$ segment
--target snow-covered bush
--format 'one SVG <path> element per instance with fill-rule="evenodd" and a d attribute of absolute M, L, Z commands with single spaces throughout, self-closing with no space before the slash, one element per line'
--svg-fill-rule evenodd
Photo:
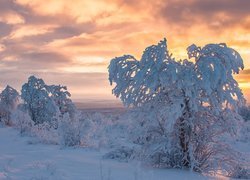
<path fill-rule="evenodd" d="M 14 127 L 18 129 L 19 130 L 21 135 L 25 135 L 35 137 L 30 143 L 37 143 L 54 144 L 58 144 L 59 142 L 59 138 L 57 130 L 52 127 L 51 128 L 51 124 L 47 122 L 43 122 L 45 123 L 35 125 L 34 121 L 32 121 L 28 113 L 26 111 L 26 113 L 18 107 L 12 114 L 11 119 L 12 124 L 13 122 Z"/>
<path fill-rule="evenodd" d="M 82 118 L 84 118 L 83 123 L 84 121 L 82 128 L 83 133 L 82 136 L 82 142 L 84 146 L 92 147 L 94 148 L 98 148 L 101 141 L 103 141 L 100 139 L 105 139 L 106 137 L 106 136 L 102 134 L 102 130 L 104 127 L 102 122 L 104 119 L 102 115 L 98 113 L 93 113 L 95 114 L 87 114 L 87 115 Z"/>
<path fill-rule="evenodd" d="M 35 143 L 53 144 L 59 144 L 59 135 L 58 130 L 51 126 L 51 124 L 47 122 L 45 122 L 41 124 L 38 124 L 32 127 L 30 135 L 36 137 L 30 143 L 34 144 Z"/>
<path fill-rule="evenodd" d="M 21 135 L 31 135 L 32 130 L 34 127 L 34 121 L 32 121 L 28 113 L 26 113 L 18 108 L 12 113 L 12 116 L 11 117 L 13 125 L 19 130 Z"/>
<path fill-rule="evenodd" d="M 67 112 L 66 115 L 65 113 L 60 121 L 59 119 L 59 128 L 58 128 L 60 139 L 60 144 L 63 146 L 77 146 L 81 144 L 81 135 L 82 123 L 80 120 L 79 116 L 75 116 L 74 118 L 70 118 L 70 116 Z"/>
<path fill-rule="evenodd" d="M 10 125 L 10 120 L 11 114 L 16 108 L 18 104 L 19 100 L 19 93 L 13 88 L 8 85 L 7 85 L 5 89 L 1 92 L 0 97 L 0 121 L 4 121 L 6 123 L 4 124 Z"/>
<path fill-rule="evenodd" d="M 110 152 L 106 153 L 103 157 L 103 158 L 108 159 L 115 159 L 120 161 L 127 162 L 131 159 L 133 154 L 134 154 L 134 150 L 133 149 L 126 146 L 122 146 Z"/>
<path fill-rule="evenodd" d="M 11 122 L 15 128 L 19 130 L 21 135 L 24 135 L 34 137 L 29 143 L 35 144 L 34 143 L 54 144 L 59 144 L 59 133 L 58 129 L 56 129 L 54 124 L 50 122 L 44 122 L 39 124 L 35 124 L 35 123 L 31 118 L 28 112 L 24 110 L 23 104 L 20 104 L 16 110 L 12 113 L 11 118 Z M 59 117 L 55 117 L 55 119 L 59 119 Z"/>
<path fill-rule="evenodd" d="M 99 149 L 101 147 L 110 148 L 114 148 L 118 147 L 123 146 L 126 144 L 125 140 L 128 135 L 127 134 L 127 127 L 128 127 L 127 123 L 124 119 L 123 121 L 123 116 L 119 115 L 111 115 L 104 113 L 94 112 L 96 113 L 84 113 L 82 116 L 84 120 L 83 119 L 82 134 L 82 143 L 86 146 Z"/>
<path fill-rule="evenodd" d="M 22 109 L 22 105 L 20 105 L 12 114 L 11 121 L 15 128 L 17 128 L 20 132 L 20 134 L 34 137 L 36 137 L 29 142 L 33 144 L 35 143 L 54 144 L 61 144 L 64 146 L 73 146 L 80 145 L 81 135 L 80 137 L 81 124 L 78 119 L 74 119 L 70 118 L 68 114 L 64 114 L 63 117 L 57 115 L 56 120 L 59 121 L 59 127 L 55 129 L 55 125 L 50 122 L 44 122 L 39 124 L 35 124 L 33 120 L 31 119 L 29 114 Z M 58 122 L 56 122 L 57 127 L 58 126 Z M 74 116 L 77 117 L 79 116 Z"/>
<path fill-rule="evenodd" d="M 194 58 L 194 61 L 186 60 L 176 61 L 169 53 L 167 49 L 166 38 L 158 44 L 148 47 L 144 52 L 140 61 L 136 60 L 132 55 L 126 55 L 112 59 L 109 66 L 109 79 L 111 84 L 117 83 L 112 92 L 123 101 L 124 105 L 131 107 L 137 116 L 135 119 L 138 124 L 132 132 L 135 132 L 134 142 L 137 142 L 142 145 L 141 157 L 149 161 L 154 165 L 159 166 L 184 168 L 188 168 L 197 171 L 209 171 L 229 166 L 232 161 L 227 159 L 234 159 L 233 154 L 228 145 L 221 140 L 227 134 L 234 134 L 237 130 L 237 125 L 241 118 L 238 114 L 238 107 L 245 105 L 245 100 L 237 82 L 233 78 L 233 73 L 239 73 L 239 69 L 243 69 L 243 61 L 238 53 L 224 44 L 209 44 L 202 48 L 192 44 L 187 50 L 189 58 Z"/>

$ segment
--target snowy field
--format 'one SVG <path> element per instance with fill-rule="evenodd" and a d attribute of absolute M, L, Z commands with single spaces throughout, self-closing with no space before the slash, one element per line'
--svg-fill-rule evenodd
<path fill-rule="evenodd" d="M 111 149 L 103 148 L 88 148 L 84 147 L 66 148 L 59 145 L 55 145 L 39 143 L 36 139 L 36 137 L 22 136 L 20 134 L 17 130 L 12 127 L 1 126 L 0 129 L 0 179 L 23 180 L 62 179 L 102 180 L 148 180 L 185 179 L 189 180 L 204 179 L 229 179 L 221 176 L 208 176 L 184 170 L 170 169 L 158 169 L 146 166 L 137 161 L 121 162 L 117 160 L 105 159 L 102 157 Z M 84 110 L 85 113 L 91 114 L 100 112 L 105 116 L 109 116 L 112 114 L 118 114 L 124 111 L 120 109 L 112 109 L 108 110 L 104 108 L 106 110 L 100 109 L 96 110 L 92 109 L 88 111 Z M 235 143 L 234 146 L 249 155 L 250 144 L 246 142 L 247 143 Z"/>
<path fill-rule="evenodd" d="M 155 169 L 144 167 L 136 162 L 125 163 L 114 160 L 109 160 L 101 158 L 105 154 L 105 150 L 101 150 L 81 148 L 62 148 L 57 145 L 52 145 L 36 144 L 30 143 L 34 140 L 30 137 L 21 137 L 17 130 L 9 127 L 0 127 L 0 179 L 26 180 L 30 179 L 34 180 L 51 179 L 71 179 L 94 180 L 148 180 L 183 179 L 210 179 L 213 177 L 206 177 L 199 174 L 186 171 L 177 170 Z"/>

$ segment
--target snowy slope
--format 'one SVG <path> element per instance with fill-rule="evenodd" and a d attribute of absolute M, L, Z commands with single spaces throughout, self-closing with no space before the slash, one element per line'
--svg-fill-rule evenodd
<path fill-rule="evenodd" d="M 207 177 L 187 171 L 176 170 L 156 169 L 143 167 L 135 162 L 131 163 L 126 163 L 110 160 L 102 159 L 104 152 L 102 151 L 79 148 L 69 148 L 63 149 L 55 145 L 34 144 L 30 143 L 33 142 L 31 137 L 20 137 L 19 132 L 12 128 L 0 127 L 0 179 L 26 180 L 27 179 L 71 179 L 94 180 L 150 180 L 183 179 L 211 179 L 211 177 Z"/>

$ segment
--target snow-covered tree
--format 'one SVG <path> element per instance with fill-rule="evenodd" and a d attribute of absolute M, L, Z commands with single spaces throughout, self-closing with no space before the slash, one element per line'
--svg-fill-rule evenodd
<path fill-rule="evenodd" d="M 188 47 L 188 52 L 189 58 L 195 58 L 194 62 L 188 59 L 176 61 L 167 50 L 166 38 L 155 45 L 148 47 L 144 52 L 140 61 L 136 60 L 132 55 L 126 55 L 112 59 L 109 66 L 109 79 L 111 84 L 117 83 L 112 92 L 116 97 L 120 97 L 125 105 L 137 109 L 136 114 L 140 128 L 136 130 L 138 142 L 143 145 L 143 156 L 151 161 L 155 165 L 190 168 L 197 171 L 202 171 L 214 168 L 214 163 L 221 161 L 226 165 L 226 159 L 223 158 L 223 154 L 218 147 L 228 147 L 220 142 L 219 138 L 226 133 L 234 133 L 236 122 L 241 119 L 237 111 L 239 106 L 244 104 L 245 100 L 237 82 L 233 79 L 233 73 L 239 73 L 239 69 L 243 69 L 243 60 L 237 52 L 223 44 L 209 44 L 202 48 L 195 45 Z M 217 155 L 221 153 L 219 159 Z"/>
<path fill-rule="evenodd" d="M 48 91 L 50 92 L 50 96 L 54 101 L 62 115 L 66 114 L 64 113 L 69 113 L 70 116 L 72 119 L 76 112 L 76 108 L 74 104 L 70 98 L 71 94 L 67 91 L 67 87 L 66 86 L 56 85 L 49 85 L 51 86 L 47 86 Z"/>
<path fill-rule="evenodd" d="M 52 122 L 55 115 L 56 115 L 57 111 L 57 107 L 55 103 L 51 97 L 50 98 L 50 93 L 47 89 L 46 87 L 47 87 L 43 80 L 35 77 L 36 76 L 30 76 L 27 83 L 26 83 L 22 86 L 21 95 L 21 96 L 24 101 L 24 102 L 23 106 L 25 110 L 27 110 L 31 118 L 35 123 L 36 124 L 40 124 L 44 122 Z"/>
<path fill-rule="evenodd" d="M 19 93 L 13 88 L 8 85 L 7 85 L 5 89 L 1 92 L 0 97 L 0 119 L 4 119 L 4 121 L 8 124 L 10 120 L 11 112 L 16 109 L 17 105 L 19 101 Z"/>
<path fill-rule="evenodd" d="M 36 76 L 30 76 L 28 82 L 29 83 L 25 83 L 22 88 L 22 92 L 21 96 L 24 100 L 24 104 L 20 106 L 20 108 L 28 111 L 32 119 L 36 124 L 40 124 L 44 122 L 47 122 L 55 128 L 59 127 L 58 126 L 58 120 L 62 118 L 67 112 L 72 120 L 76 112 L 76 108 L 71 99 L 70 98 L 70 94 L 67 90 L 67 86 L 55 85 L 48 85 L 41 79 L 34 77 Z"/>
<path fill-rule="evenodd" d="M 243 118 L 245 121 L 250 121 L 250 106 L 244 106 L 239 109 L 239 113 Z"/>

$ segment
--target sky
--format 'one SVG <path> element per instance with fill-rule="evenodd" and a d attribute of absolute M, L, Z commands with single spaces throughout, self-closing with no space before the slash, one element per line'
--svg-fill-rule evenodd
<path fill-rule="evenodd" d="M 129 0 L 51 0 L 47 1 L 41 0 L 0 0 L 0 90 L 8 84 L 19 90 L 30 75 L 35 75 L 45 80 L 46 84 L 60 84 L 68 86 L 74 100 L 95 99 L 110 99 L 114 98 L 111 92 L 112 88 L 109 84 L 108 79 L 107 68 L 111 59 L 124 54 L 130 54 L 140 59 L 142 52 L 146 47 L 156 43 L 165 37 L 167 38 L 169 50 L 178 59 L 187 58 L 186 48 L 193 43 L 200 46 L 210 43 L 225 43 L 239 52 L 244 60 L 245 70 L 236 77 L 247 99 L 250 99 L 250 0 L 244 0 Z"/>

